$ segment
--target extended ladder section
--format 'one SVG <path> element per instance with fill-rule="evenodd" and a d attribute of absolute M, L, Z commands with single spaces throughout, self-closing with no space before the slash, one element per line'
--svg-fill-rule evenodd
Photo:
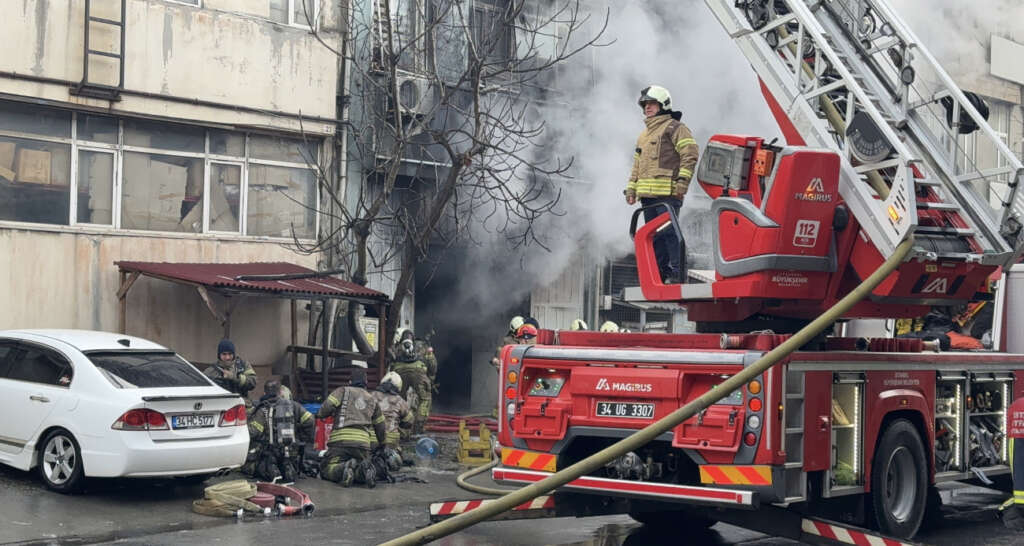
<path fill-rule="evenodd" d="M 988 124 L 979 110 L 988 111 L 980 100 L 961 91 L 885 0 L 704 0 L 759 75 L 764 88 L 790 123 L 779 121 L 789 142 L 834 150 L 842 156 L 839 192 L 867 235 L 886 258 L 909 233 L 916 232 L 915 257 L 929 260 L 944 259 L 995 265 L 1014 264 L 1024 247 L 1024 198 L 1018 191 L 1024 172 L 1020 161 Z M 966 145 L 967 136 L 989 143 L 997 153 L 996 169 L 979 169 Z"/>

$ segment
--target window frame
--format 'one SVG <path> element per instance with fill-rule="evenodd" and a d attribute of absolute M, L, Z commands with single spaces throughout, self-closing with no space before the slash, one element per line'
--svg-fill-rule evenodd
<path fill-rule="evenodd" d="M 288 22 L 279 24 L 284 24 L 291 27 L 304 29 L 312 31 L 319 28 L 319 22 L 321 13 L 320 0 L 310 0 L 313 4 L 314 8 L 313 19 L 313 26 L 307 25 L 304 19 L 296 19 L 295 12 L 296 3 L 300 4 L 305 0 L 287 0 L 288 4 Z"/>
<path fill-rule="evenodd" d="M 196 8 L 202 8 L 202 0 L 164 0 L 165 2 L 174 4 L 178 4 Z"/>
<path fill-rule="evenodd" d="M 54 348 L 47 345 L 33 342 L 29 340 L 18 339 L 14 341 L 15 349 L 6 357 L 7 365 L 6 370 L 0 378 L 21 383 L 66 389 L 70 389 L 74 383 L 76 375 L 76 370 L 71 358 Z M 67 385 L 63 385 L 58 383 L 46 383 L 14 378 L 10 377 L 10 373 L 16 358 L 22 358 L 27 351 L 37 351 L 60 364 L 64 363 L 64 368 L 70 371 L 71 378 Z"/>
<path fill-rule="evenodd" d="M 70 137 L 54 137 L 0 129 L 0 136 L 70 146 L 68 190 L 70 194 L 66 222 L 59 224 L 0 219 L 0 227 L 25 228 L 49 231 L 78 231 L 82 229 L 113 234 L 128 234 L 159 237 L 168 235 L 185 238 L 229 238 L 245 241 L 291 241 L 292 237 L 257 235 L 248 235 L 247 219 L 249 170 L 255 164 L 308 170 L 312 172 L 314 183 L 314 219 L 311 237 L 298 239 L 305 242 L 315 241 L 319 230 L 321 219 L 320 209 L 322 196 L 319 188 L 316 164 L 322 159 L 326 149 L 327 136 L 310 137 L 288 133 L 233 131 L 244 138 L 243 157 L 211 153 L 211 131 L 224 130 L 216 127 L 137 117 L 99 114 L 113 119 L 117 125 L 116 144 L 78 138 L 78 121 L 80 115 L 98 115 L 88 112 L 64 109 L 70 113 Z M 203 212 L 202 231 L 195 232 L 124 229 L 122 224 L 124 178 L 124 153 L 142 153 L 198 159 L 203 161 Z M 112 224 L 100 224 L 78 221 L 79 150 L 114 154 L 114 177 L 112 201 Z M 241 166 L 242 174 L 238 232 L 213 231 L 209 229 L 210 163 L 226 163 Z M 124 144 L 125 123 L 128 119 L 160 123 L 171 123 L 201 129 L 204 141 L 203 152 L 188 152 Z M 266 136 L 310 143 L 317 157 L 316 163 L 251 158 L 250 139 L 254 136 Z M 13 104 L 21 104 L 14 101 L 4 101 Z"/>

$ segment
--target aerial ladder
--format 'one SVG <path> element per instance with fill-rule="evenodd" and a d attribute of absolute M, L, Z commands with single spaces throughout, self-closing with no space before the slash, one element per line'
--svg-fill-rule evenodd
<path fill-rule="evenodd" d="M 701 285 L 662 285 L 650 242 L 658 231 L 676 223 L 669 212 L 638 229 L 633 223 L 641 287 L 627 291 L 626 299 L 684 302 L 697 320 L 738 321 L 756 313 L 811 318 L 834 302 L 854 280 L 863 279 L 913 233 L 916 247 L 894 280 L 878 287 L 870 303 L 855 308 L 850 317 L 893 317 L 922 315 L 930 305 L 962 303 L 984 297 L 978 290 L 997 268 L 1018 262 L 1023 248 L 1024 199 L 1019 192 L 1024 167 L 986 121 L 987 107 L 976 96 L 962 91 L 885 0 L 705 0 L 707 4 L 758 74 L 762 90 L 790 148 L 829 150 L 838 156 L 838 199 L 823 205 L 841 210 L 843 218 L 821 226 L 821 260 L 807 259 L 814 251 L 790 246 L 790 229 L 802 229 L 817 237 L 819 232 L 807 222 L 788 222 L 769 214 L 780 160 L 788 152 L 755 139 L 731 139 L 716 135 L 704 150 L 696 178 L 713 199 L 712 211 L 716 216 L 714 281 Z M 767 247 L 728 251 L 722 247 L 735 238 L 758 239 L 763 233 L 739 231 L 721 221 L 726 214 L 778 232 Z M 963 143 L 967 134 L 996 150 L 996 168 L 980 169 Z M 824 292 L 774 285 L 770 279 L 803 271 L 812 278 L 805 285 L 827 286 Z M 830 198 L 817 178 L 792 182 L 786 189 Z M 732 162 L 727 153 L 729 146 L 747 149 Z M 773 151 L 776 165 L 764 165 L 764 151 Z M 736 310 L 723 314 L 723 299 L 733 300 Z M 731 173 L 713 172 L 722 157 Z M 857 236 L 839 233 L 849 222 Z M 737 252 L 749 265 L 737 268 Z M 775 300 L 771 306 L 750 303 L 767 299 Z"/>

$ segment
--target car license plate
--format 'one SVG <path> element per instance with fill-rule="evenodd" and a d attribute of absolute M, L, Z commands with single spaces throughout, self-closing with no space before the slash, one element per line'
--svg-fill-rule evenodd
<path fill-rule="evenodd" d="M 172 427 L 176 429 L 199 428 L 214 427 L 214 414 L 184 414 L 172 416 Z"/>
<path fill-rule="evenodd" d="M 595 410 L 595 415 L 599 417 L 615 417 L 630 418 L 649 419 L 653 418 L 654 412 L 654 403 L 648 403 L 616 402 L 607 401 L 598 401 Z"/>

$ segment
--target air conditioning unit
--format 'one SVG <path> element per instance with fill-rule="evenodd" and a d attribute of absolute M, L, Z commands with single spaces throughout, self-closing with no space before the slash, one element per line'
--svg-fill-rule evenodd
<path fill-rule="evenodd" d="M 398 84 L 399 102 L 403 113 L 410 115 L 424 115 L 432 113 L 438 107 L 439 95 L 439 90 L 433 81 L 420 76 L 400 74 L 398 76 Z"/>

